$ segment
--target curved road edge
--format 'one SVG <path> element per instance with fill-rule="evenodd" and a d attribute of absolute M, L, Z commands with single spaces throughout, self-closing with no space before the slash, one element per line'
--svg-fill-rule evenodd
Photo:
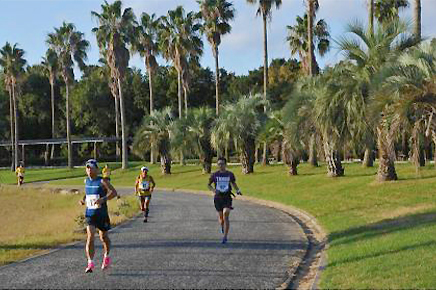
<path fill-rule="evenodd" d="M 246 201 L 273 208 L 283 211 L 290 216 L 293 220 L 299 224 L 307 238 L 308 244 L 304 254 L 300 257 L 301 263 L 290 265 L 288 272 L 288 279 L 276 289 L 319 289 L 318 284 L 321 273 L 327 264 L 327 256 L 326 251 L 328 247 L 328 241 L 326 233 L 313 216 L 301 209 L 288 205 L 277 202 L 260 199 L 252 197 L 242 196 L 238 196 L 238 200 Z M 207 191 L 176 188 L 164 188 L 156 187 L 156 190 L 162 191 L 198 194 L 213 196 L 213 194 Z M 76 188 L 78 186 L 59 186 L 65 189 Z M 58 187 L 56 186 L 51 186 L 46 182 L 43 187 Z M 130 218 L 118 226 L 130 222 Z M 122 186 L 117 188 L 123 189 L 132 188 Z M 39 255 L 47 255 L 50 251 Z M 54 248 L 54 251 L 59 250 Z"/>
<path fill-rule="evenodd" d="M 303 257 L 298 265 L 291 265 L 288 271 L 288 279 L 276 289 L 319 289 L 318 284 L 321 273 L 327 264 L 327 256 L 326 251 L 328 247 L 328 241 L 326 233 L 313 216 L 303 210 L 289 205 L 285 205 L 281 203 L 245 196 L 238 196 L 238 200 L 246 201 L 273 208 L 280 210 L 286 213 L 300 225 L 306 235 L 308 242 L 308 246 Z M 206 191 L 169 188 L 155 188 L 158 190 L 191 193 L 213 196 L 211 192 Z"/>

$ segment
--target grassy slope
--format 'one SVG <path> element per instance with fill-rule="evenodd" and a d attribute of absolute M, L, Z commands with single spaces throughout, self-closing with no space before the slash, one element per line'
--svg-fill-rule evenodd
<path fill-rule="evenodd" d="M 284 166 L 256 167 L 254 174 L 246 176 L 242 175 L 239 167 L 229 167 L 236 173 L 238 184 L 246 195 L 280 202 L 301 208 L 314 215 L 325 229 L 329 232 L 330 246 L 328 253 L 328 266 L 322 275 L 321 287 L 338 288 L 401 288 L 420 287 L 435 288 L 436 278 L 436 210 L 435 197 L 436 171 L 432 165 L 422 169 L 419 178 L 410 164 L 398 164 L 397 169 L 400 181 L 381 184 L 374 182 L 375 168 L 364 169 L 358 164 L 345 164 L 345 177 L 334 179 L 325 176 L 325 167 L 312 168 L 304 164 L 299 167 L 299 176 L 289 177 Z M 208 175 L 202 175 L 199 166 L 174 166 L 172 176 L 161 176 L 157 166 L 150 166 L 152 174 L 157 182 L 158 187 L 196 189 L 206 190 Z M 115 171 L 112 179 L 115 186 L 133 186 L 135 177 L 138 173 L 138 166 L 123 172 Z M 56 184 L 70 184 L 83 185 L 83 177 L 64 181 L 55 181 Z"/>
<path fill-rule="evenodd" d="M 0 265 L 9 263 L 49 249 L 63 243 L 84 239 L 85 235 L 73 231 L 80 228 L 74 219 L 84 212 L 84 208 L 77 203 L 82 197 L 82 195 L 68 195 L 56 194 L 48 190 L 31 190 L 24 188 L 17 189 L 14 185 L 0 188 L 0 203 L 2 206 L 0 229 Z M 137 212 L 137 205 L 134 198 L 130 198 L 124 202 L 130 205 L 124 207 L 120 210 L 119 204 L 123 201 L 109 201 L 109 209 L 111 217 L 111 222 L 115 225 L 132 216 Z M 116 215 L 115 212 L 121 212 L 126 215 Z"/>

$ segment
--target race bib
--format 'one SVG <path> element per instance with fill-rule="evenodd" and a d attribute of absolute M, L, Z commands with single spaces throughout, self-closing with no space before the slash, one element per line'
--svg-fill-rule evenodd
<path fill-rule="evenodd" d="M 147 181 L 142 181 L 144 182 L 140 183 L 140 189 L 143 190 L 148 190 L 149 188 L 149 182 Z"/>
<path fill-rule="evenodd" d="M 100 205 L 96 204 L 96 202 L 99 198 L 99 195 L 95 194 L 91 194 L 93 195 L 86 195 L 86 205 L 88 209 L 97 209 L 101 207 Z"/>
<path fill-rule="evenodd" d="M 218 181 L 217 183 L 217 187 L 216 189 L 220 192 L 228 192 L 229 190 L 229 182 L 223 181 Z"/>

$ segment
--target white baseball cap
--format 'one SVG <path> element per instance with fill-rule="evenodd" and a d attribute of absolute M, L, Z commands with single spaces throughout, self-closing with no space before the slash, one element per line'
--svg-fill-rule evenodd
<path fill-rule="evenodd" d="M 142 168 L 141 166 L 141 171 L 149 171 L 148 167 L 144 166 Z"/>

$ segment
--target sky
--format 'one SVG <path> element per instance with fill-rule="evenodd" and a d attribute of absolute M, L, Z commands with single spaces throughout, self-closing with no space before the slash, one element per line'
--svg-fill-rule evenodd
<path fill-rule="evenodd" d="M 30 65 L 39 63 L 47 48 L 45 41 L 48 34 L 61 25 L 63 21 L 74 23 L 77 29 L 85 34 L 85 38 L 90 41 L 91 47 L 88 52 L 88 64 L 96 64 L 100 58 L 95 36 L 90 30 L 98 24 L 91 16 L 91 11 L 100 12 L 103 0 L 0 0 L 0 47 L 7 42 L 15 43 L 26 52 L 25 57 Z M 263 46 L 262 19 L 256 16 L 256 6 L 247 4 L 245 0 L 228 0 L 233 3 L 236 10 L 235 19 L 231 22 L 232 30 L 230 34 L 223 36 L 220 48 L 220 66 L 239 75 L 244 74 L 263 65 Z M 345 34 L 347 23 L 357 20 L 367 23 L 367 0 L 319 0 L 320 7 L 317 15 L 317 19 L 325 19 L 329 27 L 332 40 L 330 50 L 323 58 L 317 57 L 321 67 L 334 64 L 343 58 L 334 41 Z M 291 58 L 290 50 L 286 41 L 288 25 L 295 25 L 295 19 L 297 15 L 303 16 L 306 8 L 304 0 L 282 0 L 282 4 L 279 10 L 273 10 L 272 19 L 268 26 L 268 45 L 269 61 L 274 58 Z M 198 3 L 194 0 L 123 0 L 124 7 L 132 7 L 138 18 L 142 12 L 154 13 L 158 16 L 165 15 L 168 10 L 175 9 L 178 5 L 182 5 L 186 11 L 198 11 Z M 436 0 L 422 0 L 422 36 L 428 38 L 436 37 L 436 21 L 432 18 L 436 8 Z M 204 52 L 201 62 L 204 67 L 209 67 L 214 70 L 214 60 L 209 43 L 204 39 Z M 131 57 L 130 66 L 144 70 L 144 62 L 137 54 Z M 403 17 L 412 23 L 413 1 L 409 0 L 411 7 L 401 13 Z M 158 58 L 159 64 L 167 64 L 164 59 Z M 76 75 L 81 75 L 76 68 Z"/>

